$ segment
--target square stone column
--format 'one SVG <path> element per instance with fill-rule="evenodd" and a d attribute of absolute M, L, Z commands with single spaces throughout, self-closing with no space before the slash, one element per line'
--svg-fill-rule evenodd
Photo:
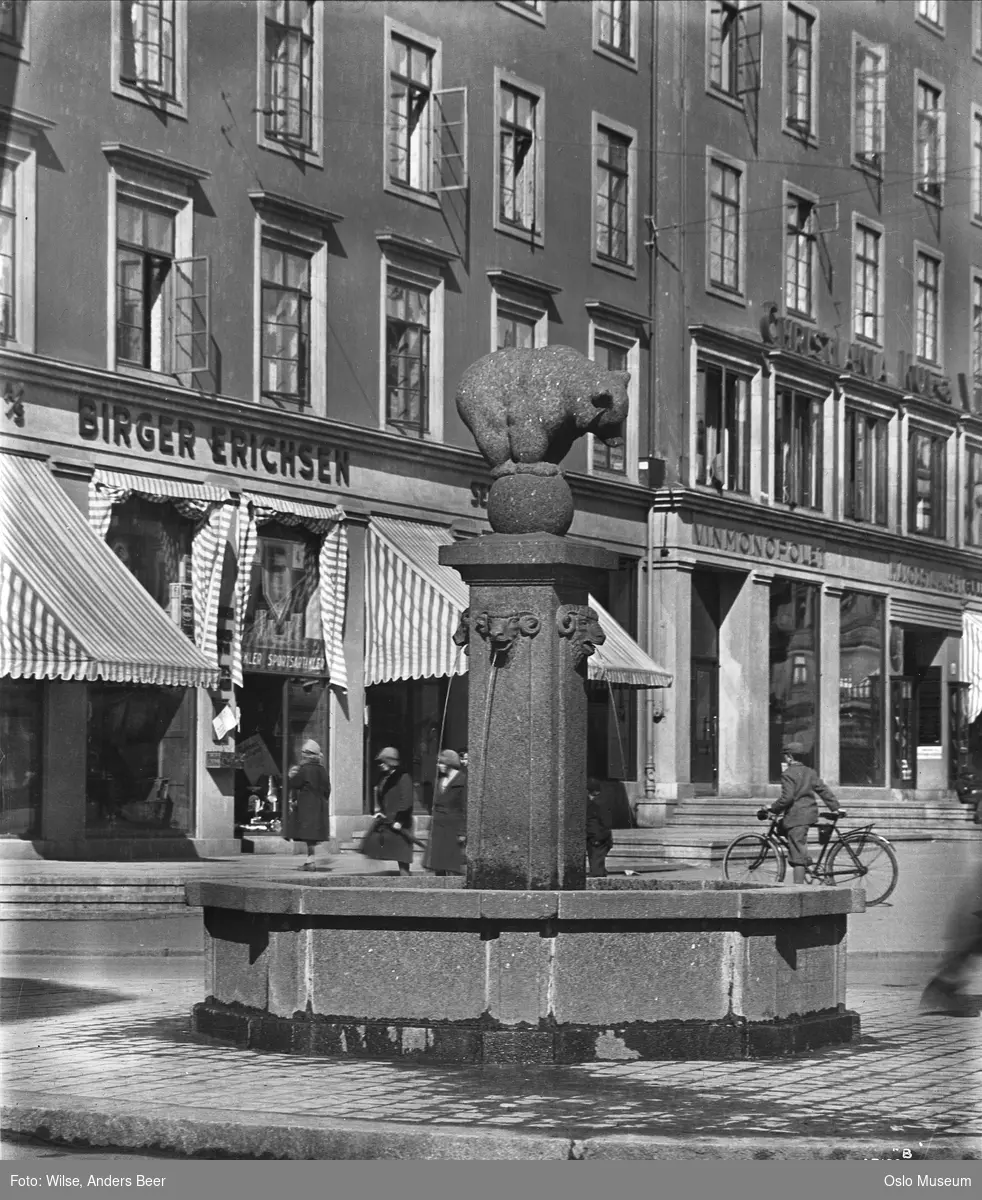
<path fill-rule="evenodd" d="M 587 661 L 591 626 L 587 611 L 589 588 L 598 571 L 617 569 L 617 555 L 553 534 L 488 534 L 467 542 L 440 548 L 440 561 L 457 569 L 471 590 L 465 630 L 469 643 L 467 886 L 473 888 L 531 890 L 584 888 L 585 884 L 585 807 L 586 803 Z"/>

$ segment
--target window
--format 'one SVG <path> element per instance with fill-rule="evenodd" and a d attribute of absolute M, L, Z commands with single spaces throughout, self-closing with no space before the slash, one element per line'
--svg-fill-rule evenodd
<path fill-rule="evenodd" d="M 323 6 L 315 0 L 265 0 L 256 7 L 260 24 L 259 103 L 259 145 L 317 165 L 322 161 Z"/>
<path fill-rule="evenodd" d="M 945 115 L 942 89 L 918 79 L 916 86 L 915 183 L 915 193 L 942 204 L 945 167 Z"/>
<path fill-rule="evenodd" d="M 496 160 L 496 201 L 495 222 L 496 228 L 541 242 L 543 233 L 543 164 L 539 143 L 543 135 L 543 94 L 502 75 L 498 78 L 496 123 L 499 137 L 498 154 Z"/>
<path fill-rule="evenodd" d="M 928 253 L 918 252 L 916 263 L 915 298 L 915 353 L 920 360 L 931 363 L 939 363 L 939 340 L 941 285 L 941 261 Z"/>
<path fill-rule="evenodd" d="M 28 40 L 27 35 L 27 23 L 28 17 L 27 0 L 1 0 L 0 5 L 0 54 L 27 61 Z"/>
<path fill-rule="evenodd" d="M 884 695 L 885 605 L 882 597 L 847 591 L 839 599 L 839 782 L 847 786 L 883 786 L 885 765 L 884 742 Z"/>
<path fill-rule="evenodd" d="M 822 488 L 823 460 L 823 404 L 821 400 L 785 387 L 779 387 L 776 394 L 775 433 L 775 496 L 781 502 L 790 506 L 821 510 L 823 505 Z"/>
<path fill-rule="evenodd" d="M 973 220 L 982 222 L 982 109 L 973 105 L 971 126 L 972 138 L 971 165 L 971 215 Z"/>
<path fill-rule="evenodd" d="M 776 577 L 770 587 L 769 670 L 769 777 L 773 782 L 782 778 L 781 754 L 786 744 L 798 742 L 805 750 L 795 757 L 818 770 L 819 673 L 818 669 L 820 589 L 816 586 Z"/>
<path fill-rule="evenodd" d="M 497 0 L 499 7 L 509 10 L 539 25 L 545 25 L 544 0 Z"/>
<path fill-rule="evenodd" d="M 973 12 L 972 21 L 972 37 L 973 55 L 978 59 L 982 59 L 982 0 L 973 0 L 972 7 Z"/>
<path fill-rule="evenodd" d="M 883 418 L 847 406 L 845 417 L 845 500 L 844 509 L 846 518 L 865 523 L 887 526 L 887 440 L 888 422 Z"/>
<path fill-rule="evenodd" d="M 535 348 L 536 340 L 536 322 L 535 318 L 509 308 L 507 301 L 498 304 L 497 319 L 497 340 L 496 349 L 528 349 Z"/>
<path fill-rule="evenodd" d="M 0 341 L 7 342 L 16 340 L 16 291 L 15 287 L 17 210 L 16 205 L 16 172 L 14 166 L 6 163 L 0 163 Z"/>
<path fill-rule="evenodd" d="M 750 494 L 750 377 L 729 367 L 700 362 L 697 373 L 696 416 L 696 482 L 723 490 Z"/>
<path fill-rule="evenodd" d="M 265 399 L 305 406 L 309 404 L 311 272 L 310 257 L 264 240 L 261 255 L 261 346 L 262 395 Z"/>
<path fill-rule="evenodd" d="M 112 0 L 112 58 L 114 94 L 176 116 L 186 117 L 187 0 Z"/>
<path fill-rule="evenodd" d="M 909 486 L 908 531 L 940 539 L 945 538 L 946 520 L 946 463 L 947 439 L 942 436 L 912 429 L 909 435 Z"/>
<path fill-rule="evenodd" d="M 917 0 L 917 7 L 916 11 L 917 19 L 939 30 L 943 29 L 944 17 L 943 0 Z"/>
<path fill-rule="evenodd" d="M 881 340 L 881 293 L 880 276 L 881 232 L 864 224 L 856 223 L 854 230 L 854 304 L 853 331 L 855 337 L 879 344 Z"/>
<path fill-rule="evenodd" d="M 593 121 L 594 161 L 594 230 L 593 261 L 601 265 L 633 269 L 635 264 L 636 184 L 636 134 L 633 129 L 610 122 L 594 113 Z"/>
<path fill-rule="evenodd" d="M 54 123 L 8 112 L 4 120 L 0 150 L 0 347 L 33 353 L 35 346 L 35 277 L 36 255 L 35 220 L 36 212 L 37 160 L 35 137 Z"/>
<path fill-rule="evenodd" d="M 386 319 L 386 423 L 422 434 L 427 432 L 430 340 L 430 315 L 429 292 L 390 277 L 387 290 Z"/>
<path fill-rule="evenodd" d="M 547 346 L 550 297 L 559 291 L 558 287 L 540 280 L 496 267 L 488 272 L 491 288 L 491 349 L 518 348 L 538 348 Z"/>
<path fill-rule="evenodd" d="M 406 38 L 392 34 L 390 50 L 389 135 L 389 179 L 396 184 L 422 191 L 430 190 L 431 138 L 431 99 L 433 88 L 433 51 Z"/>
<path fill-rule="evenodd" d="M 967 544 L 982 548 L 982 446 L 971 446 L 967 449 L 965 540 Z"/>
<path fill-rule="evenodd" d="M 739 32 L 739 8 L 738 4 L 712 3 L 709 10 L 709 80 L 710 88 L 733 97 L 738 96 L 737 47 Z"/>
<path fill-rule="evenodd" d="M 742 168 L 712 155 L 709 159 L 708 204 L 709 215 L 708 228 L 708 282 L 710 287 L 733 293 L 742 293 L 742 226 L 741 219 L 743 176 Z"/>
<path fill-rule="evenodd" d="M 971 337 L 974 411 L 982 413 L 982 275 L 975 274 L 972 280 L 972 328 Z"/>
<path fill-rule="evenodd" d="M 885 131 L 885 107 L 887 64 L 886 47 L 870 45 L 856 37 L 854 41 L 854 97 L 853 156 L 857 164 L 876 173 L 881 173 Z"/>
<path fill-rule="evenodd" d="M 116 262 L 117 314 L 116 350 L 118 362 L 160 372 L 168 371 L 169 361 L 167 338 L 171 275 L 175 257 L 174 213 L 145 204 L 121 198 L 117 204 Z"/>
<path fill-rule="evenodd" d="M 788 5 L 786 19 L 786 101 L 785 124 L 793 132 L 806 136 L 814 135 L 814 104 L 813 91 L 815 80 L 815 52 L 814 37 L 816 20 L 815 16 L 793 5 Z"/>
<path fill-rule="evenodd" d="M 591 307 L 590 344 L 590 357 L 605 371 L 628 373 L 627 388 L 629 403 L 628 416 L 619 431 L 620 444 L 607 444 L 590 435 L 589 468 L 591 472 L 603 471 L 616 474 L 637 482 L 637 417 L 639 394 L 640 349 L 637 333 L 626 325 L 609 320 L 601 306 Z"/>
<path fill-rule="evenodd" d="M 633 62 L 636 58 L 637 18 L 637 7 L 634 0 L 594 0 L 594 48 L 623 61 Z"/>
<path fill-rule="evenodd" d="M 40 836 L 44 694 L 45 684 L 41 680 L 6 677 L 0 690 L 0 802 L 0 835 L 25 837 Z"/>
<path fill-rule="evenodd" d="M 807 317 L 813 316 L 813 288 L 815 257 L 815 243 L 814 200 L 790 194 L 787 199 L 785 303 L 788 312 Z"/>

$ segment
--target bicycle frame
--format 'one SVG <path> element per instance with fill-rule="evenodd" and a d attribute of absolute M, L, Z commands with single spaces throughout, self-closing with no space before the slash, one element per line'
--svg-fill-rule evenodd
<path fill-rule="evenodd" d="M 843 831 L 839 829 L 837 822 L 831 821 L 827 827 L 829 832 L 828 838 L 820 843 L 820 851 L 816 860 L 806 863 L 806 876 L 811 875 L 813 879 L 822 879 L 832 882 L 831 874 L 826 864 L 834 850 L 843 843 L 854 865 L 861 875 L 865 874 L 865 868 L 848 841 L 849 836 L 856 834 L 868 834 L 873 832 L 873 822 Z M 764 836 L 777 844 L 787 861 L 790 847 L 786 836 L 780 828 L 781 815 L 774 815 Z"/>

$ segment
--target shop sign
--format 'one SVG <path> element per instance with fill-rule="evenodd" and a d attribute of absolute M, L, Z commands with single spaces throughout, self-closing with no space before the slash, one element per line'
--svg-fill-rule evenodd
<path fill-rule="evenodd" d="M 779 306 L 773 302 L 767 305 L 760 323 L 760 333 L 765 344 L 803 356 L 837 368 L 840 363 L 839 339 L 836 335 L 827 333 L 813 326 L 788 317 L 781 316 Z"/>
<path fill-rule="evenodd" d="M 982 598 L 982 578 L 967 577 L 951 572 L 941 571 L 906 562 L 898 559 L 891 559 L 889 566 L 889 581 L 954 595 L 963 595 Z"/>
<path fill-rule="evenodd" d="M 825 568 L 825 549 L 813 543 L 786 540 L 767 535 L 704 524 L 696 523 L 692 526 L 696 546 L 714 549 L 774 563 L 783 563 L 819 569 Z"/>
<path fill-rule="evenodd" d="M 899 377 L 905 390 L 915 395 L 924 396 L 950 405 L 952 401 L 952 393 L 949 379 L 944 375 L 916 362 L 909 354 L 901 350 Z"/>
<path fill-rule="evenodd" d="M 316 549 L 305 541 L 271 537 L 259 534 L 257 554 L 250 571 L 249 595 L 243 631 L 242 669 L 262 673 L 323 676 L 327 673 L 326 657 L 321 632 L 321 616 Z"/>
<path fill-rule="evenodd" d="M 289 438 L 279 438 L 235 424 L 208 423 L 202 432 L 200 424 L 190 419 L 98 400 L 82 395 L 78 401 L 78 432 L 82 440 L 152 453 L 283 478 L 293 478 L 325 484 L 350 485 L 350 452 L 344 448 Z"/>

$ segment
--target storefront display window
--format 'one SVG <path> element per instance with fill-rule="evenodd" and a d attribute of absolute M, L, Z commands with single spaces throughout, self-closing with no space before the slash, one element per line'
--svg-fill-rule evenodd
<path fill-rule="evenodd" d="M 42 749 L 42 684 L 36 680 L 6 678 L 0 686 L 0 835 L 27 837 L 40 834 L 41 771 Z"/>
<path fill-rule="evenodd" d="M 176 604 L 180 604 L 181 586 L 189 587 L 191 579 L 190 567 L 194 522 L 181 516 L 172 504 L 154 502 L 134 496 L 114 507 L 107 537 L 108 545 L 162 608 L 174 612 Z M 185 629 L 190 635 L 194 629 Z"/>
<path fill-rule="evenodd" d="M 840 783 L 854 786 L 884 786 L 884 754 L 884 601 L 882 597 L 846 591 L 840 599 L 839 732 L 840 754 Z"/>
<path fill-rule="evenodd" d="M 804 748 L 800 760 L 817 769 L 819 681 L 818 676 L 818 619 L 820 590 L 817 586 L 776 578 L 771 585 L 769 654 L 770 666 L 769 727 L 769 778 L 775 782 L 781 778 L 781 753 L 788 743 L 800 743 Z"/>
<path fill-rule="evenodd" d="M 88 706 L 86 800 L 86 836 L 125 837 L 191 834 L 193 827 L 191 796 L 192 765 L 196 756 L 193 732 L 194 689 L 130 685 L 96 682 L 89 685 Z"/>

